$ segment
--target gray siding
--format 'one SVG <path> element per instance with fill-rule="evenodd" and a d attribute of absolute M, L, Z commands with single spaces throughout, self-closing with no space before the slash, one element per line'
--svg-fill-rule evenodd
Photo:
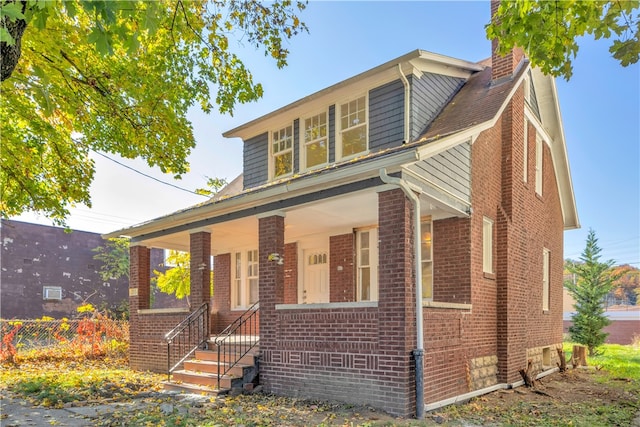
<path fill-rule="evenodd" d="M 400 145 L 404 142 L 404 86 L 399 79 L 374 89 L 369 92 L 369 149 L 373 152 Z"/>
<path fill-rule="evenodd" d="M 335 148 L 336 142 L 335 129 L 336 131 L 335 122 L 335 113 L 336 109 L 335 105 L 331 105 L 329 108 L 328 126 L 329 126 L 328 130 L 329 136 L 329 163 L 335 162 Z"/>
<path fill-rule="evenodd" d="M 436 117 L 448 102 L 458 91 L 465 84 L 465 79 L 451 77 L 435 74 L 424 74 L 420 79 L 413 76 L 409 77 L 411 85 L 411 102 L 410 135 L 412 141 L 419 137 L 427 127 Z"/>
<path fill-rule="evenodd" d="M 463 200 L 470 201 L 471 177 L 471 147 L 469 142 L 465 142 L 454 147 L 446 151 L 411 166 L 410 169 L 417 173 L 430 182 Z"/>
<path fill-rule="evenodd" d="M 300 166 L 300 140 L 299 129 L 300 119 L 295 119 L 293 125 L 293 132 L 294 140 L 292 149 L 293 151 L 293 172 L 298 173 L 300 169 L 299 164 Z"/>
<path fill-rule="evenodd" d="M 244 142 L 243 157 L 244 189 L 251 188 L 266 183 L 268 179 L 268 133 L 264 133 L 255 137 L 249 139 Z"/>

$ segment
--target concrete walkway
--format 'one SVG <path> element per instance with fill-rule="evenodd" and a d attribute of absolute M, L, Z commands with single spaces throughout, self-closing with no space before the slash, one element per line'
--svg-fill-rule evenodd
<path fill-rule="evenodd" d="M 75 427 L 94 426 L 101 420 L 109 417 L 116 412 L 127 412 L 145 409 L 154 406 L 159 406 L 162 411 L 173 412 L 174 406 L 170 403 L 159 403 L 157 397 L 174 397 L 173 401 L 182 403 L 185 408 L 195 401 L 204 399 L 204 397 L 195 395 L 179 395 L 169 392 L 155 393 L 155 398 L 146 394 L 127 402 L 117 402 L 100 405 L 74 406 L 58 409 L 39 407 L 35 407 L 25 400 L 4 392 L 0 396 L 0 427 L 15 427 L 19 426 L 42 427 L 58 426 Z M 76 405 L 82 405 L 81 401 Z"/>

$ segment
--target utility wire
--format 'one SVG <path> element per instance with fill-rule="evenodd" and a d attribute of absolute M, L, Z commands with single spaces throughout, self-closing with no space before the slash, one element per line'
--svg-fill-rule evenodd
<path fill-rule="evenodd" d="M 159 179 L 152 176 L 144 173 L 134 168 L 120 162 L 100 152 L 94 150 L 90 150 L 95 153 L 113 162 L 130 170 L 143 176 L 151 179 L 165 185 L 173 187 L 182 191 L 208 198 L 210 197 L 193 191 L 176 185 Z"/>

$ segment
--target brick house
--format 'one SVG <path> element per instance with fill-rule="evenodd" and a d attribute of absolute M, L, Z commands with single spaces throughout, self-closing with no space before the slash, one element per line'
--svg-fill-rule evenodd
<path fill-rule="evenodd" d="M 0 229 L 0 315 L 1 319 L 36 319 L 45 316 L 56 318 L 70 318 L 78 314 L 77 307 L 86 302 L 115 312 L 123 311 L 128 301 L 128 282 L 126 277 L 104 281 L 99 273 L 103 262 L 93 259 L 96 254 L 93 249 L 105 243 L 99 233 L 75 230 L 68 232 L 64 228 L 30 223 L 6 219 L 2 219 Z M 184 307 L 186 302 L 158 292 L 154 296 L 154 307 Z M 164 271 L 164 250 L 154 249 L 150 255 L 150 275 L 154 269 Z"/>
<path fill-rule="evenodd" d="M 244 140 L 243 174 L 211 201 L 110 235 L 131 236 L 131 366 L 165 372 L 168 357 L 163 335 L 184 318 L 184 314 L 149 309 L 149 249 L 157 247 L 190 251 L 192 304 L 210 301 L 210 334 L 217 334 L 259 299 L 260 381 L 266 391 L 278 394 L 368 404 L 402 416 L 416 414 L 463 398 L 519 383 L 519 371 L 531 358 L 540 372 L 555 367 L 555 346 L 562 343 L 563 230 L 579 227 L 554 79 L 531 67 L 520 51 L 476 63 L 416 50 L 302 99 L 223 134 Z M 212 298 L 207 283 L 210 256 L 214 257 L 215 283 Z"/>

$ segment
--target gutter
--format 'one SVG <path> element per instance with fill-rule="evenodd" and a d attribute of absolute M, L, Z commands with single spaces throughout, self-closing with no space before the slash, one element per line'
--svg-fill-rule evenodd
<path fill-rule="evenodd" d="M 402 65 L 398 62 L 398 68 L 400 76 L 404 86 L 404 133 L 403 144 L 409 143 L 409 139 L 410 137 L 409 133 L 410 121 L 410 87 L 409 82 L 402 70 Z"/>
<path fill-rule="evenodd" d="M 423 321 L 422 288 L 421 253 L 420 230 L 421 223 L 420 214 L 420 203 L 419 198 L 414 190 L 410 186 L 408 182 L 402 179 L 389 176 L 384 168 L 380 168 L 379 173 L 380 179 L 386 184 L 394 185 L 400 188 L 408 198 L 412 201 L 414 208 L 414 256 L 416 287 L 416 329 L 417 335 L 416 344 L 416 348 L 413 352 L 415 364 L 416 386 L 416 419 L 423 419 L 425 407 L 424 402 L 424 367 L 423 363 L 424 347 Z"/>

